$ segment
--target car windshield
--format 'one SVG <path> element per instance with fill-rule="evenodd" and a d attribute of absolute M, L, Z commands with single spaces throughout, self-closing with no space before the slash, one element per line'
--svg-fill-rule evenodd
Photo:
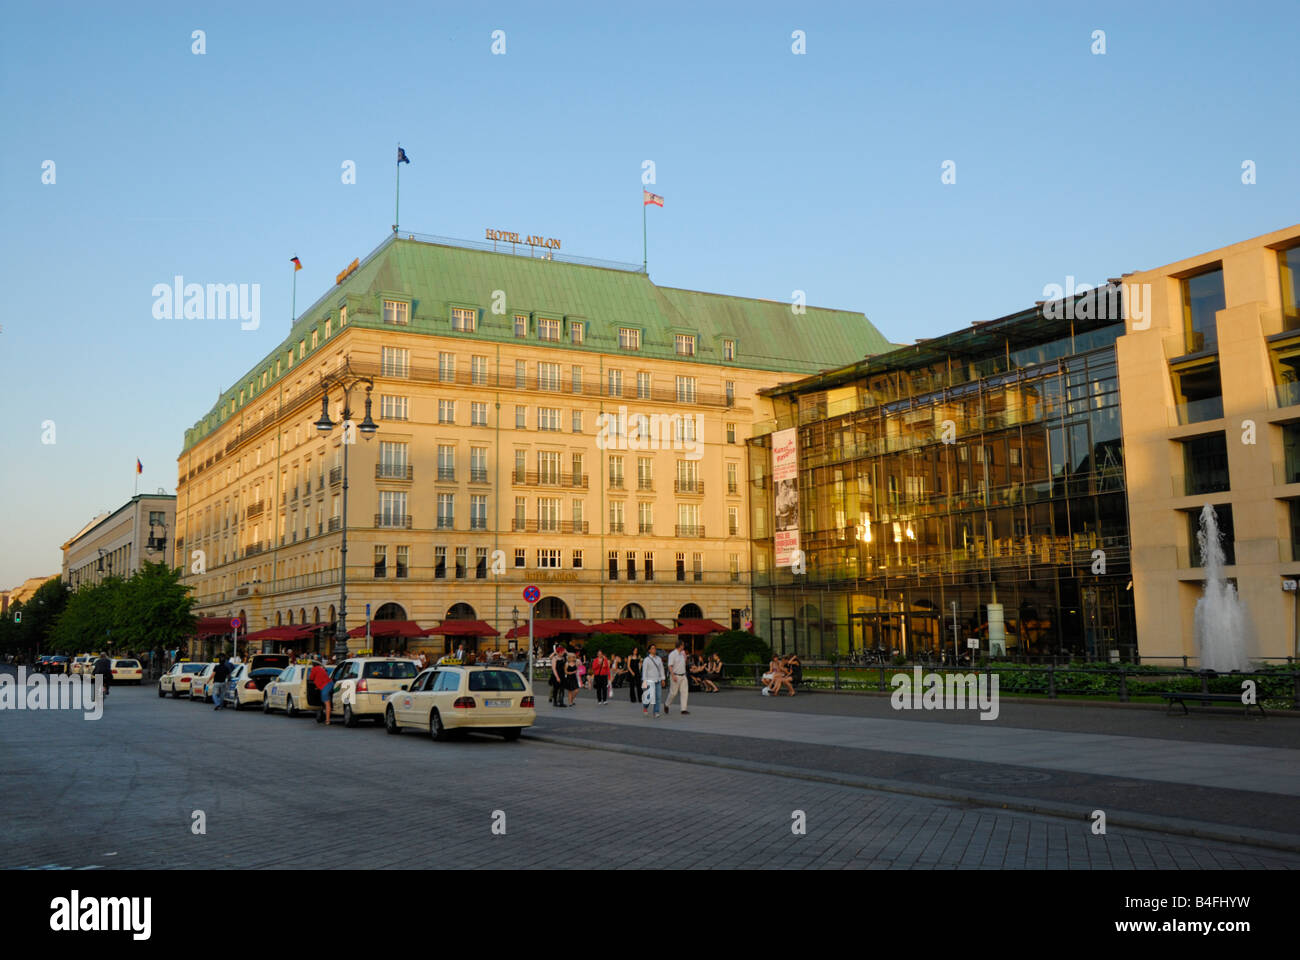
<path fill-rule="evenodd" d="M 206 667 L 202 664 L 184 664 L 182 667 L 182 672 L 187 673 L 197 673 L 201 671 Z"/>
<path fill-rule="evenodd" d="M 282 669 L 290 664 L 288 655 L 280 654 L 260 654 L 250 657 L 250 662 L 255 669 L 266 668 L 273 668 Z"/>
<path fill-rule="evenodd" d="M 395 661 L 381 661 L 367 662 L 364 666 L 362 674 L 363 678 L 380 679 L 407 679 L 414 678 L 418 672 L 416 664 L 408 661 Z"/>
<path fill-rule="evenodd" d="M 135 668 L 139 666 L 138 660 L 120 660 L 116 662 L 118 666 L 126 668 Z"/>
<path fill-rule="evenodd" d="M 505 670 L 483 670 L 469 673 L 469 691 L 478 691 L 495 692 L 504 691 L 523 691 L 525 687 L 522 677 L 513 671 Z"/>

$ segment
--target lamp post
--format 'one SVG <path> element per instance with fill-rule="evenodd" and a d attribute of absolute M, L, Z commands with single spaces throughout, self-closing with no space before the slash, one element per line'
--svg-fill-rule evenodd
<path fill-rule="evenodd" d="M 374 379 L 353 374 L 349 360 L 345 358 L 341 369 L 322 377 L 322 413 L 315 425 L 321 436 L 331 433 L 335 425 L 329 416 L 329 389 L 337 386 L 343 390 L 343 409 L 341 414 L 343 430 L 343 455 L 340 572 L 340 601 L 335 633 L 335 641 L 332 653 L 336 661 L 345 658 L 347 653 L 346 600 L 346 571 L 349 470 L 348 448 L 355 440 L 350 431 L 359 430 L 368 440 L 378 429 L 371 416 L 371 394 Z M 354 427 L 351 423 L 350 393 L 352 388 L 361 383 L 366 384 L 365 415 L 363 421 Z"/>

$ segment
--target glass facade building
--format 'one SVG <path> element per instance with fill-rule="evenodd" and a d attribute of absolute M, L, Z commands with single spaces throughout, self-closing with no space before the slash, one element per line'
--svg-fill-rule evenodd
<path fill-rule="evenodd" d="M 907 346 L 808 379 L 762 391 L 775 402 L 776 420 L 757 426 L 749 451 L 754 630 L 777 649 L 815 658 L 877 651 L 948 658 L 977 638 L 982 653 L 1004 646 L 1008 655 L 1130 660 L 1136 653 L 1124 463 L 1114 342 L 1125 329 L 1119 309 L 1104 310 L 1106 288 L 1099 299 L 1060 302 Z M 789 444 L 790 428 L 797 439 L 797 514 L 783 482 L 779 519 L 774 498 L 772 446 Z M 792 516 L 797 516 L 797 550 L 786 540 Z"/>

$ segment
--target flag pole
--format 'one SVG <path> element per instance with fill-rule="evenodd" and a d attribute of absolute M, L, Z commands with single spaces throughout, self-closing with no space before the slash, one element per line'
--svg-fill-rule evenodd
<path fill-rule="evenodd" d="M 643 272 L 647 272 L 647 256 L 646 233 L 646 222 L 647 218 L 646 213 L 646 207 L 647 205 L 644 201 L 644 192 L 643 194 Z"/>
<path fill-rule="evenodd" d="M 292 271 L 293 279 L 293 290 L 291 306 L 291 329 L 296 320 L 296 276 L 298 269 L 296 265 Z"/>
<path fill-rule="evenodd" d="M 395 208 L 395 214 L 393 230 L 395 234 L 399 232 L 399 225 L 400 221 L 399 217 L 400 205 L 400 155 L 400 142 L 397 148 L 399 148 L 398 159 L 396 166 L 396 185 Z"/>

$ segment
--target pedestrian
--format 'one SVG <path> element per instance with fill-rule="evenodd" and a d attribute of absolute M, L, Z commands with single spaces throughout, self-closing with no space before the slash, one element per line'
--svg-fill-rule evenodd
<path fill-rule="evenodd" d="M 671 689 L 665 702 L 663 710 L 665 717 L 669 712 L 669 705 L 676 696 L 680 695 L 681 711 L 683 715 L 689 715 L 688 704 L 689 689 L 688 674 L 688 667 L 684 641 L 679 639 L 675 648 L 668 658 L 668 669 L 671 680 Z"/>
<path fill-rule="evenodd" d="M 625 680 L 624 675 L 625 667 L 622 659 L 620 655 L 616 654 L 611 658 L 610 671 L 610 689 L 618 688 Z"/>
<path fill-rule="evenodd" d="M 627 682 L 630 702 L 636 703 L 642 694 L 641 677 L 641 659 L 638 652 L 638 648 L 634 647 L 626 661 Z"/>
<path fill-rule="evenodd" d="M 330 725 L 331 715 L 333 683 L 330 678 L 330 674 L 321 663 L 317 662 L 311 669 L 309 676 L 309 683 L 316 688 L 320 695 L 322 708 L 326 716 L 325 724 Z"/>
<path fill-rule="evenodd" d="M 564 649 L 562 645 L 556 644 L 553 649 L 550 659 L 551 676 L 550 680 L 551 690 L 551 701 L 553 706 L 564 707 Z"/>
<path fill-rule="evenodd" d="M 597 705 L 605 705 L 608 701 L 608 688 L 611 667 L 610 661 L 605 658 L 603 651 L 598 649 L 596 657 L 593 661 L 591 667 L 592 685 L 596 692 Z"/>
<path fill-rule="evenodd" d="M 224 706 L 223 698 L 226 682 L 233 670 L 225 654 L 222 654 L 213 672 L 211 690 L 212 697 L 215 702 L 214 710 L 221 710 Z"/>
<path fill-rule="evenodd" d="M 568 694 L 568 707 L 576 706 L 576 699 L 580 683 L 578 667 L 579 663 L 575 653 L 569 652 L 567 656 L 565 666 L 565 689 Z"/>
<path fill-rule="evenodd" d="M 666 682 L 663 663 L 657 653 L 657 646 L 652 643 L 641 666 L 640 674 L 643 691 L 643 714 L 649 714 L 649 706 L 653 705 L 655 719 L 660 717 L 661 688 Z"/>
<path fill-rule="evenodd" d="M 102 687 L 105 703 L 111 685 L 112 667 L 112 663 L 106 654 L 101 654 L 95 663 L 92 669 L 92 688 L 91 695 L 94 696 L 94 678 L 97 676 L 102 677 Z"/>

